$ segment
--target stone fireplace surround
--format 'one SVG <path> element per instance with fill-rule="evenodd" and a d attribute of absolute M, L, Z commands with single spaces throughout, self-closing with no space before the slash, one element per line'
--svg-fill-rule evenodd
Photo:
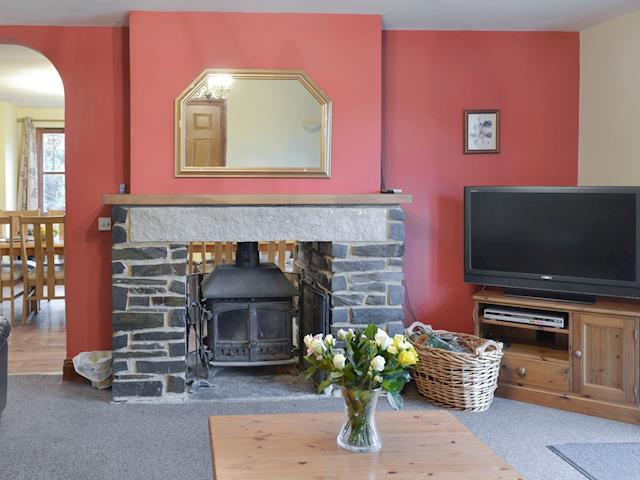
<path fill-rule="evenodd" d="M 187 196 L 105 195 L 104 202 L 112 206 L 112 279 L 113 381 L 113 401 L 162 402 L 185 400 L 185 279 L 187 264 L 187 242 L 192 241 L 268 241 L 285 239 L 298 241 L 298 257 L 307 278 L 312 279 L 331 296 L 331 330 L 374 322 L 394 333 L 402 330 L 404 294 L 403 286 L 404 214 L 400 205 L 412 201 L 409 195 L 251 195 Z"/>

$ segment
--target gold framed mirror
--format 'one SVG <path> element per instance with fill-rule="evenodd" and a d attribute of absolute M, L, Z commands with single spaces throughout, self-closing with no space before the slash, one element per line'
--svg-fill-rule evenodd
<path fill-rule="evenodd" d="M 175 99 L 175 177 L 330 177 L 332 102 L 324 93 L 302 70 L 262 70 L 206 69 Z"/>

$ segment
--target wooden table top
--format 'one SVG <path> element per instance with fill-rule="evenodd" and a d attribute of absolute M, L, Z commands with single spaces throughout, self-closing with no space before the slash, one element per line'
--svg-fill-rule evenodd
<path fill-rule="evenodd" d="M 409 480 L 425 479 L 436 480 L 523 480 L 521 476 L 485 445 L 451 414 L 445 411 L 402 411 L 398 412 L 377 412 L 376 420 L 383 446 L 380 452 L 368 454 L 348 452 L 336 446 L 336 439 L 343 417 L 342 413 L 221 416 L 210 416 L 209 425 L 215 480 L 298 480 L 306 478 L 316 480 L 376 480 L 380 479 Z"/>
<path fill-rule="evenodd" d="M 9 249 L 10 243 L 7 239 L 0 239 L 0 249 Z M 63 241 L 54 241 L 54 247 L 56 250 L 61 249 L 65 246 Z M 35 249 L 35 241 L 30 240 L 26 242 L 26 249 Z M 21 244 L 19 240 L 15 240 L 13 245 L 14 249 L 18 250 L 21 248 Z M 42 245 L 47 245 L 44 241 Z"/>

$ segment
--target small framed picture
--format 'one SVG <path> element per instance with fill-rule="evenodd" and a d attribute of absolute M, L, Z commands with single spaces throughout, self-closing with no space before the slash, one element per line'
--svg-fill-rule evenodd
<path fill-rule="evenodd" d="M 499 153 L 499 125 L 500 117 L 499 110 L 464 110 L 464 154 Z"/>

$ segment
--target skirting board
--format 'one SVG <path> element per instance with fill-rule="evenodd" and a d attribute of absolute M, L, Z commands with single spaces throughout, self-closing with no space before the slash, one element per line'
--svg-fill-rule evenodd
<path fill-rule="evenodd" d="M 63 361 L 63 378 L 62 376 L 63 381 L 86 384 L 90 384 L 91 382 L 77 373 L 74 368 L 72 359 L 68 358 Z"/>
<path fill-rule="evenodd" d="M 527 387 L 510 384 L 501 384 L 496 391 L 497 395 L 502 397 L 548 407 L 590 415 L 635 424 L 640 424 L 640 407 L 636 405 L 618 405 L 579 396 L 574 394 L 566 393 L 553 393 L 548 391 Z"/>

